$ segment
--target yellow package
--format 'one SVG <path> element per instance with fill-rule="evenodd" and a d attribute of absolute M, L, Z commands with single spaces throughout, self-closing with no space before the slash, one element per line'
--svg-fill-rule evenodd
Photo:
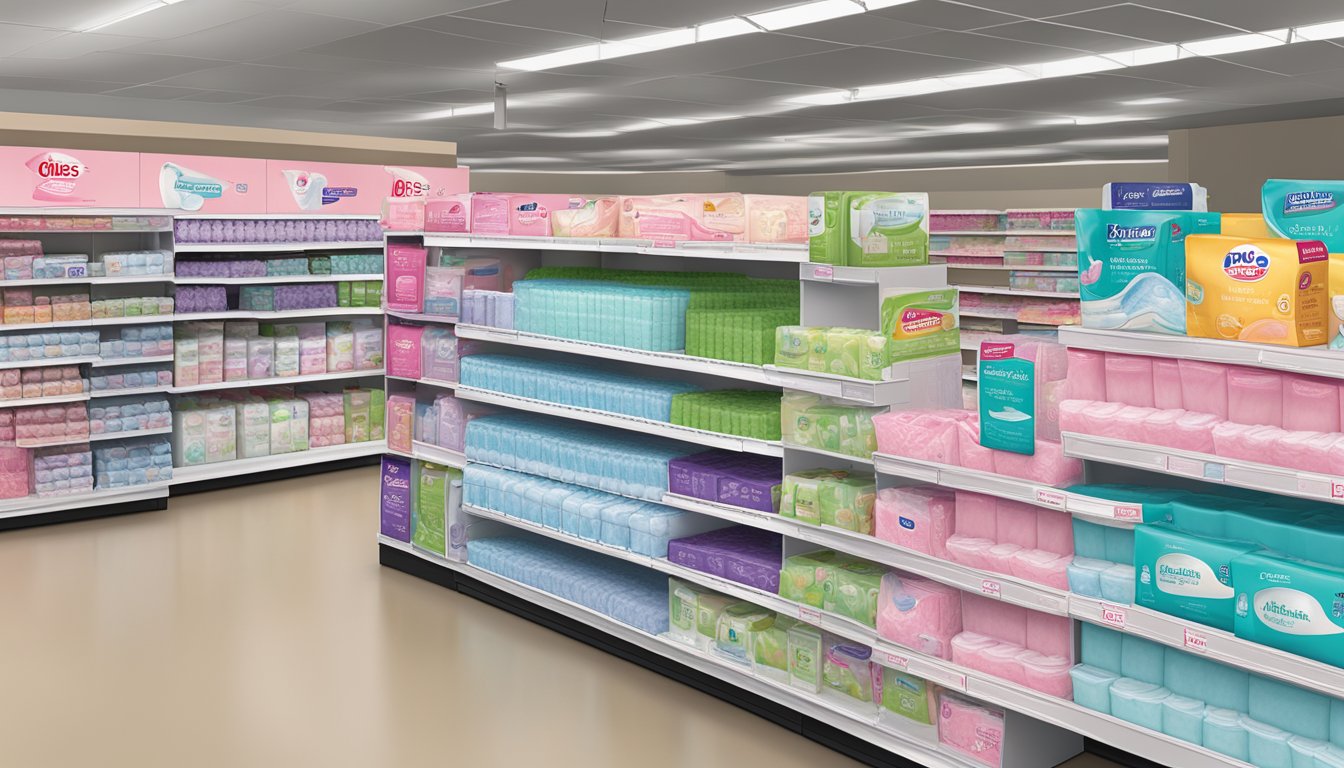
<path fill-rule="evenodd" d="M 1279 237 L 1271 231 L 1261 213 L 1222 213 L 1221 218 L 1221 235 L 1243 238 L 1274 238 Z"/>
<path fill-rule="evenodd" d="M 1332 253 L 1329 257 L 1329 309 L 1327 313 L 1329 326 L 1329 344 L 1332 349 L 1344 349 L 1344 254 Z"/>
<path fill-rule="evenodd" d="M 1234 237 L 1219 235 L 1192 235 L 1186 239 L 1187 336 L 1237 340 L 1299 347 L 1319 345 L 1327 342 L 1327 281 L 1329 256 L 1323 242 Z"/>

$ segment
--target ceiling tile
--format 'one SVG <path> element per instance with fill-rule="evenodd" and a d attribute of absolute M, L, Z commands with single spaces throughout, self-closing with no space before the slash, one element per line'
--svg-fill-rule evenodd
<path fill-rule="evenodd" d="M 255 15 L 180 37 L 144 42 L 127 50 L 141 53 L 202 56 L 226 61 L 249 61 L 335 41 L 377 29 L 377 25 L 366 22 L 280 10 Z"/>
<path fill-rule="evenodd" d="M 502 0 L 379 0 L 375 3 L 368 0 L 297 0 L 286 6 L 286 10 L 306 12 L 369 22 L 385 26 L 398 25 L 488 5 Z"/>
<path fill-rule="evenodd" d="M 1241 65 L 1284 75 L 1297 75 L 1316 72 L 1344 69 L 1344 48 L 1329 42 L 1321 42 L 1303 43 L 1221 57 Z"/>
<path fill-rule="evenodd" d="M 486 101 L 493 99 L 493 89 L 488 90 L 460 89 L 433 92 L 413 93 L 406 95 L 406 100 L 413 101 L 449 104 L 456 104 Z"/>
<path fill-rule="evenodd" d="M 236 103 L 257 98 L 259 94 L 236 91 L 225 91 L 195 90 L 191 95 L 183 96 L 178 100 L 185 101 L 211 103 Z"/>
<path fill-rule="evenodd" d="M 0 74 L 22 76 L 66 78 L 93 77 L 101 81 L 138 85 L 218 66 L 219 62 L 189 57 L 144 55 L 122 52 L 100 52 L 68 59 L 27 59 L 11 58 L 0 61 Z"/>
<path fill-rule="evenodd" d="M 1183 42 L 1232 34 L 1238 31 L 1224 25 L 1175 13 L 1126 3 L 1108 8 L 1077 13 L 1064 14 L 1051 17 L 1051 21 L 1056 23 L 1163 43 Z"/>
<path fill-rule="evenodd" d="M 1344 19 L 1344 9 L 1337 0 L 1295 0 L 1289 3 L 1255 2 L 1227 2 L 1223 0 L 1146 0 L 1136 4 L 1211 20 L 1250 31 L 1262 31 L 1295 25 Z"/>
<path fill-rule="evenodd" d="M 55 93 L 82 94 L 95 94 L 119 84 L 81 79 L 69 79 L 14 77 L 0 76 L 0 101 L 3 101 L 3 89 L 27 91 L 47 91 Z"/>
<path fill-rule="evenodd" d="M 258 1 L 238 0 L 192 0 L 186 3 L 178 3 L 128 19 L 108 28 L 109 32 L 127 36 L 160 39 L 183 36 L 239 20 L 275 9 Z"/>
<path fill-rule="evenodd" d="M 1078 50 L 993 37 L 983 34 L 940 31 L 926 35 L 894 41 L 883 46 L 897 50 L 946 57 L 948 61 L 947 72 L 959 71 L 953 62 L 958 61 L 994 65 L 1011 65 L 1031 63 L 1080 55 Z"/>
<path fill-rule="evenodd" d="M 790 0 L 676 0 L 672 2 L 649 2 L 645 0 L 607 0 L 606 19 L 654 27 L 670 28 L 692 26 L 699 23 L 724 19 L 736 15 L 746 15 L 790 4 Z"/>
<path fill-rule="evenodd" d="M 793 60 L 830 51 L 843 51 L 850 47 L 834 43 L 769 34 L 755 34 L 747 36 L 708 42 L 685 48 L 667 50 L 636 56 L 615 59 L 608 63 L 637 68 L 654 76 L 669 76 L 704 74 L 758 65 L 769 66 L 773 63 Z"/>
<path fill-rule="evenodd" d="M 955 69 L 955 64 L 944 58 L 922 54 L 867 47 L 856 47 L 838 51 L 821 53 L 772 63 L 716 72 L 717 75 L 778 83 L 790 83 L 837 88 L 854 87 L 865 83 L 880 82 L 882 77 L 896 72 L 903 79 L 942 74 Z"/>
<path fill-rule="evenodd" d="M 1059 14 L 1089 10 L 1120 4 L 1125 0 L 957 0 L 954 4 L 1030 19 L 1040 19 Z"/>
<path fill-rule="evenodd" d="M 59 37 L 63 34 L 58 31 L 14 24 L 0 23 L 0 58 L 12 55 L 19 51 L 42 45 L 49 41 Z"/>
<path fill-rule="evenodd" d="M 336 42 L 312 46 L 310 52 L 368 60 L 406 63 L 420 66 L 473 68 L 493 70 L 497 60 L 533 54 L 534 50 L 490 41 L 445 34 L 413 26 L 398 26 L 367 32 Z"/>
<path fill-rule="evenodd" d="M 511 24 L 465 18 L 453 15 L 444 15 L 416 21 L 412 26 L 469 38 L 494 41 L 533 49 L 534 54 L 554 49 L 577 46 L 592 42 L 592 38 L 565 32 L 532 28 Z"/>
<path fill-rule="evenodd" d="M 798 94 L 800 88 L 791 84 L 776 84 L 719 76 L 690 76 L 661 78 L 632 84 L 603 89 L 603 93 L 616 98 L 635 97 L 676 100 L 726 106 L 741 105 L 745 93 L 755 100 L 781 98 Z"/>
<path fill-rule="evenodd" d="M 99 33 L 89 33 L 67 33 L 53 39 L 44 40 L 13 55 L 17 58 L 44 59 L 69 59 L 92 53 L 117 50 L 143 42 L 143 38 Z"/>
<path fill-rule="evenodd" d="M 865 45 L 896 40 L 937 31 L 933 27 L 879 16 L 872 13 L 844 17 L 788 30 L 780 34 L 814 40 L 853 45 Z"/>
<path fill-rule="evenodd" d="M 1141 67 L 1107 73 L 1111 77 L 1131 77 L 1179 84 L 1187 86 L 1203 88 L 1234 87 L 1250 87 L 1263 84 L 1287 84 L 1289 79 L 1283 76 L 1241 66 L 1231 62 L 1208 58 L 1194 58 L 1164 64 Z"/>
<path fill-rule="evenodd" d="M 544 30 L 551 30 L 581 35 L 596 39 L 611 35 L 636 33 L 623 25 L 604 25 L 604 10 L 609 0 L 569 0 L 563 3 L 552 0 L 510 0 L 503 3 L 468 10 L 455 14 L 467 18 L 485 20 Z"/>
<path fill-rule="evenodd" d="M 64 0 L 60 2 L 12 2 L 0 3 L 0 23 L 22 24 L 60 30 L 79 30 L 144 6 L 143 0 Z"/>
<path fill-rule="evenodd" d="M 143 85 L 104 91 L 104 95 L 133 98 L 168 100 L 199 94 L 201 90 L 180 87 L 149 85 Z"/>
<path fill-rule="evenodd" d="M 246 106 L 251 107 L 276 108 L 286 110 L 316 110 L 323 109 L 328 105 L 333 103 L 333 99 L 317 97 L 293 96 L 267 96 L 243 102 Z"/>
<path fill-rule="evenodd" d="M 944 0 L 923 0 L 869 12 L 882 17 L 947 30 L 966 30 L 1018 21 L 1020 17 L 985 8 Z"/>
<path fill-rule="evenodd" d="M 1023 21 L 1010 24 L 990 27 L 978 30 L 979 34 L 1005 39 L 1096 52 L 1114 51 L 1143 46 L 1148 43 L 1140 39 L 1121 35 L 1109 31 L 1084 29 L 1050 21 Z"/>

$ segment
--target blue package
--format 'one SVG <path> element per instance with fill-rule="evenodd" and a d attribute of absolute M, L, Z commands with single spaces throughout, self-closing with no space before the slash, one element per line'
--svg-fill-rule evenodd
<path fill-rule="evenodd" d="M 979 390 L 980 442 L 983 447 L 1034 456 L 1036 431 L 1035 427 L 1036 393 L 1035 365 L 1032 361 L 1016 357 L 1014 344 L 1010 343 L 982 341 L 979 356 Z"/>
<path fill-rule="evenodd" d="M 1319 240 L 1325 243 L 1330 253 L 1344 253 L 1344 208 L 1339 206 L 1344 199 L 1344 181 L 1315 181 L 1268 179 L 1262 187 L 1262 209 L 1265 220 L 1271 230 L 1282 237 L 1295 240 Z"/>
<path fill-rule="evenodd" d="M 1199 184 L 1191 183 L 1111 182 L 1103 186 L 1103 208 L 1107 210 L 1138 210 L 1207 211 L 1207 190 Z"/>

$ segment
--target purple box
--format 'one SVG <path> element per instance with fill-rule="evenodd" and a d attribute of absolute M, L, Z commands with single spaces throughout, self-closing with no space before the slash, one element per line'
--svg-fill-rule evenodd
<path fill-rule="evenodd" d="M 780 459 L 718 450 L 712 450 L 674 460 L 669 463 L 669 492 L 765 512 L 777 512 L 782 473 L 782 463 Z"/>
<path fill-rule="evenodd" d="M 380 515 L 380 534 L 409 543 L 411 534 L 412 488 L 412 474 L 410 461 L 398 457 L 384 456 L 382 460 L 382 469 Z"/>
<path fill-rule="evenodd" d="M 745 526 L 733 526 L 670 541 L 668 547 L 668 560 L 674 563 L 773 593 L 778 593 L 780 571 L 782 564 L 782 535 Z"/>
<path fill-rule="evenodd" d="M 720 503 L 768 513 L 778 513 L 781 484 L 778 474 L 770 476 L 744 468 L 721 479 L 719 483 L 717 501 Z"/>

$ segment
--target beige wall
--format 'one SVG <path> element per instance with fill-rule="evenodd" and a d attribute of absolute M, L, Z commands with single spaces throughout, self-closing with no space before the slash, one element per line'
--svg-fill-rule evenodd
<path fill-rule="evenodd" d="M 1094 206 L 1099 204 L 1101 186 L 1108 181 L 1168 181 L 1167 162 L 1105 163 L 1078 165 L 1036 165 L 836 174 L 744 175 L 721 173 L 547 174 L 471 171 L 472 190 L 589 194 L 645 194 L 680 191 L 712 192 L 725 191 L 782 194 L 803 194 L 822 189 L 893 189 L 929 191 L 933 207 L 942 209 Z"/>
<path fill-rule="evenodd" d="M 1260 211 L 1260 188 L 1267 178 L 1344 179 L 1344 152 L 1340 151 L 1339 137 L 1344 134 L 1344 116 L 1306 119 L 1171 131 L 1169 149 L 1172 179 L 1196 181 L 1210 190 L 1210 209 L 1228 212 Z"/>

